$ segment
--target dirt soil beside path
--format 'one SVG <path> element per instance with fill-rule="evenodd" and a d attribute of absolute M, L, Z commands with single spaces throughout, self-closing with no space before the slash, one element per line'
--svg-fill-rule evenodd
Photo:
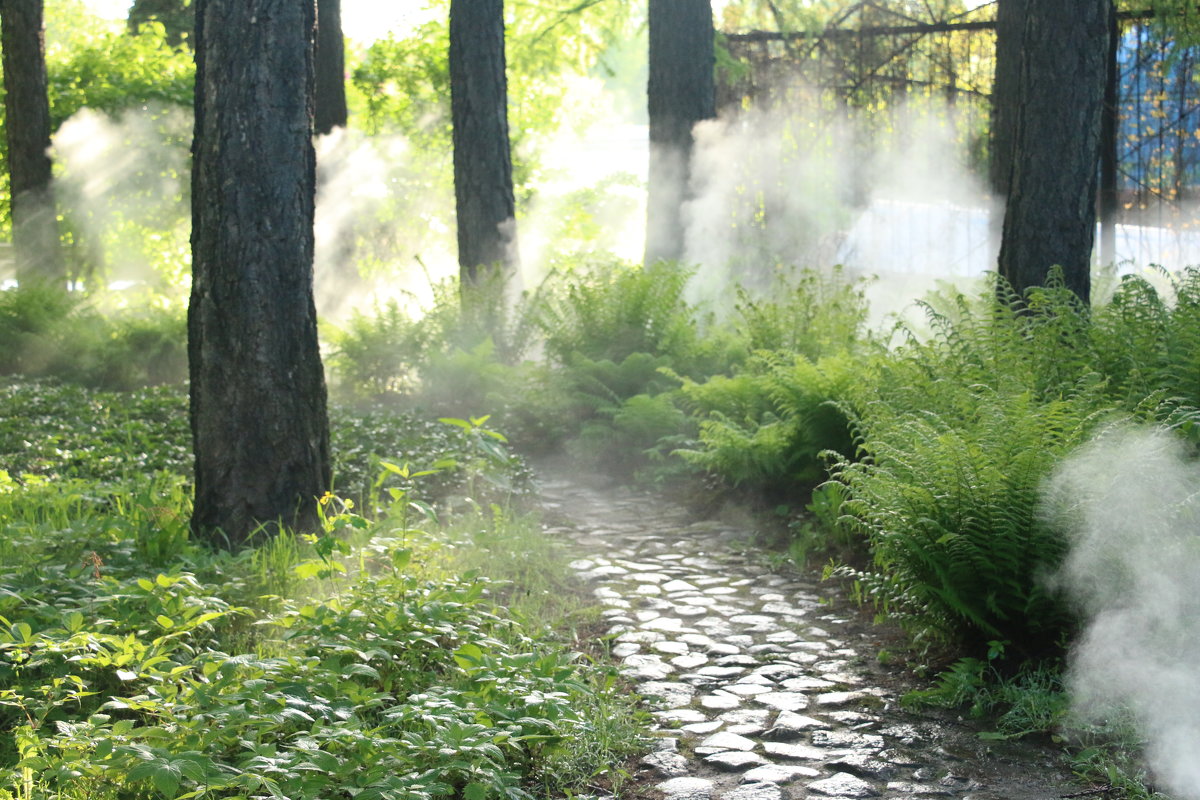
<path fill-rule="evenodd" d="M 902 669 L 881 664 L 877 655 L 890 641 L 887 630 L 873 625 L 830 584 L 789 569 L 775 569 L 746 545 L 754 537 L 747 528 L 718 521 L 692 519 L 682 508 L 652 495 L 568 477 L 561 464 L 540 470 L 546 533 L 567 542 L 576 556 L 571 565 L 601 603 L 613 659 L 644 700 L 655 721 L 654 751 L 635 765 L 633 795 L 681 800 L 797 800 L 804 798 L 960 798 L 964 800 L 1046 800 L 1074 795 L 1086 789 L 1073 782 L 1057 751 L 1031 743 L 980 740 L 978 728 L 947 713 L 913 713 L 900 707 L 899 697 L 916 686 Z"/>

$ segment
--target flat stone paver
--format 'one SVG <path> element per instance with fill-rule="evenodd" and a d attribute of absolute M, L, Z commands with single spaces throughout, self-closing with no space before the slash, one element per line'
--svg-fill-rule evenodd
<path fill-rule="evenodd" d="M 1065 773 L 1044 762 L 1034 767 L 1020 761 L 1038 757 L 1021 751 L 1001 762 L 981 746 L 977 763 L 943 746 L 948 737 L 978 741 L 954 723 L 903 712 L 893 691 L 879 681 L 878 646 L 847 626 L 847 606 L 837 599 L 838 588 L 797 572 L 774 572 L 743 547 L 753 536 L 739 527 L 712 520 L 692 521 L 682 509 L 660 499 L 621 488 L 602 491 L 564 480 L 543 480 L 541 494 L 563 519 L 546 528 L 548 534 L 566 539 L 579 555 L 570 565 L 604 606 L 613 659 L 652 712 L 664 748 L 643 758 L 638 767 L 667 800 L 780 800 L 933 797 L 1040 800 L 1072 791 Z"/>

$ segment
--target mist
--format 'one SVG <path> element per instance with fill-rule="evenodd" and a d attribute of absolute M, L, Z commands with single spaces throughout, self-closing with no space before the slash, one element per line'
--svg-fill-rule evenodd
<path fill-rule="evenodd" d="M 898 311 L 945 279 L 970 280 L 994 269 L 996 250 L 988 235 L 988 216 L 996 205 L 980 178 L 969 171 L 967 145 L 959 135 L 953 110 L 936 101 L 919 103 L 896 115 L 890 130 L 882 133 L 866 114 L 805 109 L 745 110 L 696 126 L 689 201 L 685 208 L 686 260 L 699 268 L 691 287 L 692 300 L 715 302 L 734 281 L 762 290 L 776 277 L 804 268 L 826 271 L 837 263 L 854 276 L 877 276 L 867 293 L 876 318 Z"/>
<path fill-rule="evenodd" d="M 1056 580 L 1082 613 L 1087 626 L 1071 652 L 1069 686 L 1077 722 L 1090 725 L 1131 717 L 1146 740 L 1146 756 L 1158 782 L 1185 800 L 1200 799 L 1200 762 L 1195 753 L 1200 736 L 1200 592 L 1196 592 L 1200 563 L 1200 467 L 1177 437 L 1163 430 L 1113 427 L 1062 464 L 1045 487 L 1046 515 L 1070 535 L 1070 551 Z"/>
<path fill-rule="evenodd" d="M 449 163 L 416 156 L 405 137 L 395 134 L 367 135 L 357 130 L 338 129 L 317 140 L 317 192 L 315 217 L 314 288 L 319 316 L 335 322 L 354 310 L 366 311 L 393 301 L 412 312 L 430 305 L 435 284 L 457 274 L 453 221 L 453 194 L 448 181 Z"/>
<path fill-rule="evenodd" d="M 190 273 L 190 208 L 187 191 L 190 177 L 189 152 L 192 133 L 191 111 L 169 106 L 148 106 L 126 111 L 115 117 L 84 108 L 62 124 L 53 139 L 51 154 L 56 166 L 54 192 L 72 242 L 70 257 L 78 277 L 117 288 L 147 285 L 160 292 L 183 286 Z"/>

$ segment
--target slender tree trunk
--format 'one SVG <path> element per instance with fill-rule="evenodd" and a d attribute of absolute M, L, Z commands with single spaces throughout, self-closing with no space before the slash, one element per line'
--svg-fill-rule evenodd
<path fill-rule="evenodd" d="M 507 112 L 507 92 L 503 0 L 451 0 L 449 14 L 449 62 L 451 86 L 454 178 L 457 216 L 457 236 L 461 283 L 464 290 L 479 283 L 484 273 L 497 268 L 506 274 L 517 267 L 515 209 Z"/>
<path fill-rule="evenodd" d="M 345 84 L 344 42 L 340 14 L 341 0 L 318 0 L 317 11 L 317 35 L 315 48 L 316 70 L 314 128 L 317 134 L 328 134 L 336 127 L 346 127 L 348 117 Z"/>
<path fill-rule="evenodd" d="M 674 260 L 684 256 L 685 230 L 682 212 L 688 193 L 694 127 L 698 122 L 715 117 L 714 54 L 714 32 L 710 0 L 649 0 L 649 60 L 648 99 L 650 154 L 648 184 L 645 262 L 649 264 L 661 259 Z"/>
<path fill-rule="evenodd" d="M 1106 74 L 1111 0 L 1063 0 L 1059 2 L 1029 2 L 1023 34 L 1020 91 L 1011 171 L 998 270 L 1017 292 L 1043 284 L 1052 265 L 1062 267 L 1065 284 L 1085 302 L 1089 301 L 1091 256 L 1094 241 L 1100 128 Z"/>
<path fill-rule="evenodd" d="M 313 287 L 314 152 L 312 145 L 312 111 L 314 6 L 311 0 L 196 0 L 196 47 L 197 77 L 193 155 L 193 282 L 188 318 L 192 432 L 194 437 L 196 496 L 192 530 L 215 543 L 241 544 L 260 524 L 310 529 L 316 526 L 316 501 L 331 485 L 325 384 L 318 346 Z"/>
<path fill-rule="evenodd" d="M 2 50 L 5 93 L 7 138 L 14 254 L 18 282 L 22 285 L 37 283 L 65 285 L 66 273 L 59 240 L 56 210 L 51 183 L 50 136 L 51 131 L 44 52 L 43 0 L 0 0 L 0 46 Z"/>

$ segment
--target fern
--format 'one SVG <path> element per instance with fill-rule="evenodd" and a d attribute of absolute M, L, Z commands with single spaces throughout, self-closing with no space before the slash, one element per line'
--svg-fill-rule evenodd
<path fill-rule="evenodd" d="M 1069 620 L 1062 607 L 1041 585 L 1036 576 L 1056 566 L 1065 549 L 1062 539 L 1037 517 L 1040 483 L 1059 458 L 1085 439 L 1096 420 L 1091 397 L 1039 403 L 1030 392 L 1011 396 L 977 388 L 978 412 L 968 421 L 956 415 L 908 409 L 900 413 L 875 414 L 880 406 L 868 407 L 859 421 L 870 433 L 863 445 L 872 458 L 856 462 L 843 458 L 834 464 L 833 478 L 845 487 L 844 522 L 865 534 L 871 545 L 874 565 L 871 583 L 880 601 L 928 640 L 976 645 L 998 638 L 1036 649 L 1054 644 Z"/>
<path fill-rule="evenodd" d="M 848 420 L 837 402 L 845 397 L 849 385 L 860 377 L 852 358 L 827 358 L 814 363 L 801 355 L 790 358 L 764 353 L 750 360 L 747 370 L 733 377 L 717 377 L 703 383 L 684 381 L 680 391 L 682 404 L 700 418 L 699 448 L 677 450 L 677 454 L 690 463 L 724 478 L 735 486 L 746 486 L 783 501 L 788 494 L 805 494 L 826 477 L 822 452 L 832 450 L 848 454 L 853 447 Z"/>

